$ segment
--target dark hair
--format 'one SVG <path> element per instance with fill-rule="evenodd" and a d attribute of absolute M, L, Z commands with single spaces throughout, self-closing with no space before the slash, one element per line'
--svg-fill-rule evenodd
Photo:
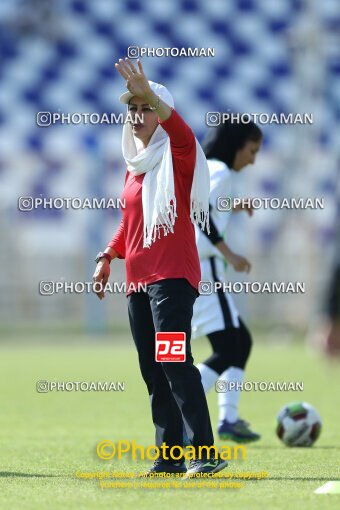
<path fill-rule="evenodd" d="M 245 114 L 240 117 L 239 122 L 235 122 L 235 114 L 231 114 L 233 122 L 230 119 L 216 127 L 211 127 L 209 132 L 202 144 L 205 155 L 207 159 L 217 159 L 222 161 L 230 168 L 232 168 L 236 153 L 240 149 L 249 141 L 259 142 L 262 138 L 262 132 L 258 126 Z"/>

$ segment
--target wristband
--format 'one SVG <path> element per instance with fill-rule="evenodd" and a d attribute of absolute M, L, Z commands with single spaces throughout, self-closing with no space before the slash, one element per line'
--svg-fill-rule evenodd
<path fill-rule="evenodd" d="M 158 109 L 160 105 L 160 97 L 159 95 L 157 96 L 158 98 L 155 106 L 153 108 L 150 104 L 150 109 L 153 111 Z"/>
<path fill-rule="evenodd" d="M 96 257 L 95 260 L 96 264 L 97 263 L 103 258 L 105 258 L 110 263 L 112 261 L 112 257 L 107 253 L 103 252 L 99 252 Z"/>

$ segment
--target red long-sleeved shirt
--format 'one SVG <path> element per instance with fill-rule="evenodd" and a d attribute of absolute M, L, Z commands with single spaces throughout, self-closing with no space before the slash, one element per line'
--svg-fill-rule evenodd
<path fill-rule="evenodd" d="M 169 233 L 166 237 L 161 232 L 161 237 L 153 242 L 150 248 L 143 248 L 143 220 L 142 197 L 142 184 L 145 174 L 134 177 L 129 171 L 127 173 L 121 199 L 125 201 L 125 207 L 122 211 L 123 217 L 115 234 L 108 246 L 114 248 L 121 258 L 125 258 L 126 266 L 127 285 L 149 284 L 166 278 L 185 278 L 194 288 L 198 289 L 198 284 L 201 276 L 194 227 L 190 218 L 190 195 L 196 156 L 196 144 L 193 132 L 176 111 L 172 110 L 171 116 L 165 121 L 159 122 L 170 138 L 172 156 L 177 213 L 174 226 L 174 233 Z"/>

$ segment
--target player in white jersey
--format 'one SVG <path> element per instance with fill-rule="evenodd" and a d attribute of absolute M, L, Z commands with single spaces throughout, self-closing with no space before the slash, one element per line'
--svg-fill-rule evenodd
<path fill-rule="evenodd" d="M 225 240 L 227 227 L 231 212 L 219 210 L 221 203 L 219 196 L 228 199 L 232 196 L 232 173 L 240 171 L 249 164 L 253 164 L 262 141 L 262 131 L 253 123 L 236 123 L 228 122 L 212 128 L 203 146 L 208 161 L 210 174 L 210 234 L 196 229 L 196 238 L 203 282 L 222 282 L 226 280 L 225 271 L 227 264 L 231 264 L 236 271 L 249 272 L 251 265 L 245 258 L 232 252 Z M 214 351 L 207 360 L 197 365 L 201 374 L 203 386 L 206 392 L 215 385 L 217 380 L 225 382 L 217 384 L 227 389 L 230 382 L 240 383 L 243 379 L 245 367 L 250 353 L 252 342 L 251 336 L 239 315 L 230 293 L 219 290 L 210 294 L 202 295 L 195 302 L 193 315 L 192 328 L 193 339 L 206 334 Z M 240 443 L 260 440 L 260 435 L 251 431 L 248 423 L 240 419 L 238 413 L 238 405 L 240 397 L 240 390 L 236 388 L 218 393 L 219 415 L 218 435 L 222 439 L 230 439 Z M 250 216 L 252 212 L 251 207 L 240 207 L 236 210 L 246 210 Z"/>

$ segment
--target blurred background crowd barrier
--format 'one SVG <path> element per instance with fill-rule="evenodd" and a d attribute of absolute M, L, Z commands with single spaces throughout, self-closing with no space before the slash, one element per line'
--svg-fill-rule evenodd
<path fill-rule="evenodd" d="M 142 47 L 215 48 L 215 57 L 144 57 L 143 64 L 148 78 L 166 85 L 174 96 L 176 107 L 201 141 L 209 128 L 205 125 L 206 112 L 313 113 L 313 125 L 263 124 L 264 146 L 255 163 L 235 179 L 235 189 L 240 196 L 324 198 L 323 210 L 257 210 L 251 220 L 244 214 L 237 215 L 231 222 L 229 239 L 232 247 L 249 258 L 254 267 L 249 276 L 229 272 L 232 280 L 305 282 L 306 293 L 294 295 L 237 295 L 236 300 L 242 313 L 251 322 L 300 329 L 307 329 L 321 312 L 335 249 L 340 151 L 340 6 L 338 0 L 208 0 L 175 0 L 159 2 L 151 0 L 2 0 L 0 4 L 0 205 L 1 240 L 0 319 L 3 328 L 28 324 L 43 325 L 77 324 L 86 331 L 105 331 L 108 326 L 121 327 L 127 324 L 125 295 L 107 296 L 102 304 L 92 295 L 63 294 L 50 296 L 39 296 L 38 281 L 90 281 L 95 267 L 94 257 L 112 236 L 120 219 L 120 210 L 98 210 L 46 209 L 23 212 L 18 210 L 18 197 L 119 197 L 124 182 L 125 166 L 121 153 L 121 125 L 59 124 L 47 127 L 37 127 L 36 116 L 39 111 L 66 113 L 80 112 L 118 114 L 125 111 L 117 99 L 124 89 L 124 82 L 114 69 L 114 62 L 127 55 L 127 48 L 133 44 Z M 124 281 L 124 262 L 112 263 L 112 280 Z"/>

